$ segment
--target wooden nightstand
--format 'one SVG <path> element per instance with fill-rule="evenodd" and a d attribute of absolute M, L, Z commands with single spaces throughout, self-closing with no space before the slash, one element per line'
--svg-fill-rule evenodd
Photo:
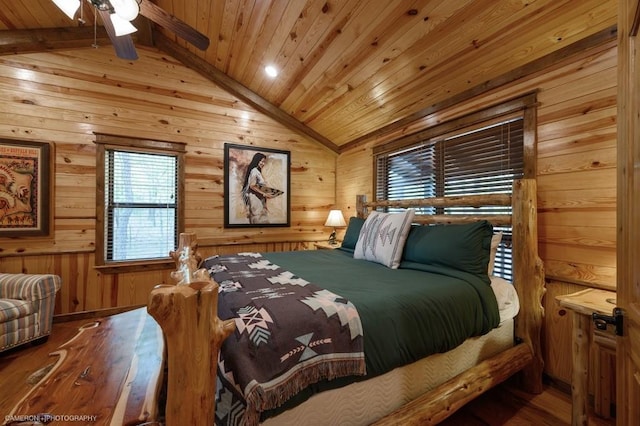
<path fill-rule="evenodd" d="M 594 312 L 604 315 L 611 315 L 613 310 L 616 306 L 616 292 L 596 289 L 588 289 L 570 294 L 555 297 L 561 306 L 572 311 L 573 315 L 573 324 L 572 339 L 573 343 L 572 364 L 572 425 L 588 425 L 588 406 L 589 358 L 590 344 L 592 340 L 597 346 L 593 373 L 596 378 L 595 401 L 595 413 L 603 417 L 610 418 L 610 404 L 613 391 L 610 386 L 611 378 L 615 373 L 607 367 L 608 363 L 602 361 L 600 355 L 602 351 L 609 352 L 614 351 L 615 357 L 615 334 L 610 332 L 613 327 L 608 327 L 607 331 L 594 330 L 594 334 L 592 338 L 592 316 Z"/>
<path fill-rule="evenodd" d="M 340 241 L 339 241 L 334 245 L 329 244 L 326 240 L 322 242 L 316 242 L 315 241 L 314 246 L 317 250 L 324 249 L 330 249 L 328 250 L 336 249 L 340 247 L 342 242 Z"/>

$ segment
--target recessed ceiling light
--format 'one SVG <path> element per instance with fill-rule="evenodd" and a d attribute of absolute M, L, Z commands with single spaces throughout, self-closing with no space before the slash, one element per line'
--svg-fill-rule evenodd
<path fill-rule="evenodd" d="M 271 65 L 267 65 L 264 70 L 269 77 L 273 78 L 277 77 L 278 73 L 277 69 L 273 66 Z"/>

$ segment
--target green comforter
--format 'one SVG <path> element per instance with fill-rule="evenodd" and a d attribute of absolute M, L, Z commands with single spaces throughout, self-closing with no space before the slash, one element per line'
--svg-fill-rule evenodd
<path fill-rule="evenodd" d="M 485 334 L 499 324 L 499 316 L 497 303 L 491 287 L 478 276 L 448 268 L 403 262 L 399 269 L 391 269 L 373 262 L 353 259 L 351 252 L 340 250 L 317 250 L 263 254 L 273 263 L 311 282 L 329 290 L 351 301 L 356 307 L 361 318 L 364 331 L 364 348 L 368 377 L 376 376 L 434 353 L 445 352 L 456 347 L 469 337 Z"/>

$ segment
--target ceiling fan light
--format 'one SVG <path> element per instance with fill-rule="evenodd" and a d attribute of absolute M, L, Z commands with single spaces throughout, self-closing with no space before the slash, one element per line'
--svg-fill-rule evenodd
<path fill-rule="evenodd" d="M 52 0 L 69 18 L 73 20 L 78 9 L 80 5 L 80 0 Z"/>
<path fill-rule="evenodd" d="M 116 36 L 121 36 L 133 33 L 137 30 L 130 22 L 122 18 L 115 13 L 109 14 L 115 31 Z"/>
<path fill-rule="evenodd" d="M 138 16 L 139 12 L 139 6 L 136 0 L 111 0 L 110 2 L 118 16 L 125 20 L 130 21 L 134 20 Z"/>

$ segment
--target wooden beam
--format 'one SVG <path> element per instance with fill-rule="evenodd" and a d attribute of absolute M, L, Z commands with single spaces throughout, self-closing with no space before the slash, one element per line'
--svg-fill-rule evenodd
<path fill-rule="evenodd" d="M 158 31 L 153 33 L 156 47 L 182 62 L 186 66 L 200 73 L 214 83 L 271 118 L 283 125 L 323 145 L 337 154 L 339 147 L 334 143 L 263 98 L 190 51 L 169 39 Z"/>
<path fill-rule="evenodd" d="M 437 197 L 422 199 L 390 200 L 365 202 L 366 207 L 374 209 L 379 207 L 412 208 L 427 207 L 459 207 L 464 206 L 471 207 L 494 206 L 511 206 L 512 200 L 510 194 L 478 194 L 476 195 Z"/>
<path fill-rule="evenodd" d="M 608 28 L 547 55 L 530 63 L 515 69 L 496 78 L 487 81 L 470 89 L 421 110 L 355 139 L 340 147 L 341 153 L 361 145 L 374 138 L 379 137 L 400 129 L 428 115 L 471 99 L 481 94 L 517 80 L 523 77 L 545 69 L 573 55 L 590 48 L 598 46 L 604 43 L 616 40 L 617 34 L 617 25 Z"/>
<path fill-rule="evenodd" d="M 93 26 L 80 26 L 78 27 L 52 28 L 36 29 L 14 30 L 4 30 L 0 31 L 0 55 L 18 54 L 25 53 L 49 51 L 57 49 L 85 48 L 90 47 L 97 41 L 99 45 L 110 45 L 112 44 L 102 26 L 97 28 L 96 38 L 94 38 L 94 30 Z"/>
<path fill-rule="evenodd" d="M 133 36 L 135 37 L 134 40 L 136 45 L 139 45 L 149 47 L 154 47 L 154 24 L 148 19 L 142 15 L 138 15 L 133 24 L 137 29 Z"/>

